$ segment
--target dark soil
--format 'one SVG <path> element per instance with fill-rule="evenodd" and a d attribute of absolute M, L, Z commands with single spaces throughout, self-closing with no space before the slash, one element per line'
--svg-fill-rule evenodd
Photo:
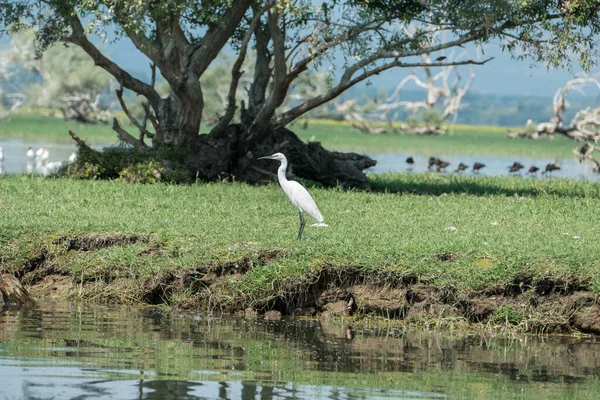
<path fill-rule="evenodd" d="M 272 262 L 286 253 L 285 249 L 258 251 L 237 260 L 222 263 L 212 262 L 191 266 L 184 270 L 165 272 L 150 276 L 125 276 L 113 273 L 108 268 L 95 274 L 94 280 L 83 281 L 60 266 L 60 260 L 44 248 L 23 263 L 18 270 L 10 271 L 22 281 L 34 297 L 57 298 L 77 298 L 117 303 L 140 302 L 239 314 L 249 318 L 277 319 L 283 316 L 319 316 L 323 318 L 339 316 L 375 316 L 412 323 L 434 323 L 458 321 L 470 324 L 486 324 L 490 326 L 512 326 L 517 330 L 531 332 L 558 333 L 576 330 L 586 333 L 600 334 L 600 304 L 597 294 L 588 291 L 586 286 L 575 281 L 560 281 L 521 274 L 508 284 L 469 292 L 439 287 L 416 276 L 365 276 L 350 267 L 322 266 L 319 270 L 290 282 L 277 283 L 258 294 L 243 293 L 232 289 L 232 284 L 242 279 L 256 267 Z M 147 244 L 146 255 L 160 251 L 162 244 L 152 235 L 108 234 L 58 238 L 51 243 L 56 246 L 63 246 L 72 251 L 92 251 L 109 246 L 139 243 Z M 444 254 L 437 257 L 451 261 L 452 255 Z"/>

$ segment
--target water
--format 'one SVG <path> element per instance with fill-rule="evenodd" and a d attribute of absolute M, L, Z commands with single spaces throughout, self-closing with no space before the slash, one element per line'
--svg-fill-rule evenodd
<path fill-rule="evenodd" d="M 285 319 L 281 321 L 250 321 L 239 318 L 219 318 L 158 308 L 112 307 L 66 303 L 44 303 L 31 310 L 5 311 L 0 314 L 0 399 L 34 398 L 39 399 L 201 399 L 357 399 L 592 399 L 600 392 L 600 344 L 594 338 L 560 336 L 541 338 L 526 336 L 515 338 L 489 337 L 457 332 L 436 333 L 387 327 L 356 329 L 339 321 L 299 319 Z"/>
<path fill-rule="evenodd" d="M 444 156 L 436 154 L 439 158 L 452 163 L 446 170 L 450 172 L 454 171 L 460 162 L 472 166 L 474 162 L 481 162 L 487 165 L 478 175 L 483 176 L 508 175 L 508 168 L 514 161 L 518 161 L 526 166 L 520 173 L 524 176 L 530 165 L 537 165 L 541 170 L 535 175 L 540 177 L 545 165 L 551 162 L 557 163 L 562 169 L 552 173 L 551 177 L 558 177 L 596 181 L 600 181 L 600 174 L 593 172 L 593 165 L 589 163 L 579 163 L 575 157 L 560 160 L 544 158 L 497 156 L 457 155 Z M 0 174 L 25 173 L 36 173 L 43 174 L 47 171 L 40 165 L 29 162 L 26 153 L 29 146 L 33 146 L 34 150 L 40 147 L 48 148 L 50 155 L 48 161 L 52 162 L 61 161 L 65 162 L 76 148 L 75 144 L 60 144 L 49 142 L 38 143 L 32 144 L 18 139 L 0 140 L 0 146 L 4 148 L 5 161 L 0 164 Z M 377 161 L 377 165 L 369 170 L 376 173 L 409 171 L 420 172 L 427 171 L 427 161 L 430 155 L 422 155 L 399 152 L 387 153 L 366 153 Z M 405 161 L 408 156 L 414 157 L 415 163 L 413 167 L 408 166 Z M 109 145 L 108 143 L 91 146 L 98 149 Z M 473 175 L 472 168 L 462 173 L 466 175 Z"/>
<path fill-rule="evenodd" d="M 596 182 L 600 180 L 600 174 L 593 171 L 593 163 L 580 163 L 575 156 L 570 158 L 562 159 L 504 156 L 455 155 L 434 155 L 452 164 L 445 171 L 453 173 L 461 162 L 469 166 L 468 170 L 461 173 L 465 175 L 473 175 L 472 166 L 476 161 L 487 165 L 476 175 L 481 176 L 489 176 L 508 175 L 508 166 L 517 161 L 526 166 L 520 172 L 520 176 L 539 177 L 543 177 L 541 173 L 548 163 L 555 163 L 562 168 L 551 173 L 550 177 L 559 177 L 592 181 Z M 368 153 L 370 157 L 377 160 L 377 165 L 368 170 L 375 173 L 408 171 L 419 172 L 427 171 L 429 154 L 428 156 L 397 152 L 392 153 Z M 525 174 L 532 164 L 541 169 L 534 175 Z M 413 156 L 415 163 L 411 168 L 405 161 L 408 156 Z"/>
<path fill-rule="evenodd" d="M 48 163 L 67 162 L 72 152 L 76 151 L 76 146 L 74 142 L 66 144 L 65 143 L 43 142 L 30 143 L 19 139 L 4 139 L 0 141 L 0 145 L 3 149 L 4 155 L 4 161 L 0 163 L 0 175 L 4 174 L 25 173 L 47 174 L 49 172 L 45 165 L 40 162 L 32 161 L 26 156 L 27 151 L 30 146 L 36 151 L 40 147 L 47 149 L 49 153 Z M 109 144 L 100 144 L 91 146 L 96 149 L 104 147 Z"/>

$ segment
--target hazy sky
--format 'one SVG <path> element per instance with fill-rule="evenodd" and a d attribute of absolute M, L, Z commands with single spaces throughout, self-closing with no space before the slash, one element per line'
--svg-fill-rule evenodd
<path fill-rule="evenodd" d="M 552 70 L 548 71 L 545 65 L 530 66 L 531 62 L 527 60 L 523 61 L 512 60 L 509 54 L 502 52 L 498 46 L 486 45 L 485 57 L 492 56 L 496 58 L 483 66 L 475 66 L 476 78 L 471 87 L 471 91 L 481 93 L 492 93 L 506 95 L 518 95 L 553 96 L 558 87 L 562 86 L 573 75 L 566 70 Z M 149 75 L 148 61 L 129 41 L 123 40 L 117 43 L 109 45 L 105 48 L 107 54 L 118 63 L 137 76 L 147 79 Z M 395 87 L 398 82 L 412 71 L 405 69 L 392 69 L 372 79 L 373 86 L 380 86 L 386 88 Z M 465 81 L 469 73 L 469 67 L 463 67 Z M 580 71 L 576 60 L 574 62 L 575 72 Z M 476 58 L 472 56 L 465 58 Z"/>

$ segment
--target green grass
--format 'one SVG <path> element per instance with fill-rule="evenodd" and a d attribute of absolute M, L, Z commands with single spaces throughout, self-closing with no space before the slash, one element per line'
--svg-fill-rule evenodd
<path fill-rule="evenodd" d="M 0 138 L 7 139 L 20 139 L 27 142 L 37 143 L 35 145 L 43 145 L 47 143 L 74 143 L 68 132 L 70 130 L 74 131 L 80 137 L 90 144 L 103 144 L 116 142 L 116 134 L 112 130 L 110 125 L 98 124 L 91 125 L 87 124 L 82 124 L 72 121 L 66 121 L 52 117 L 44 116 L 34 113 L 23 113 L 10 116 L 8 119 L 0 121 Z"/>
<path fill-rule="evenodd" d="M 348 123 L 329 121 L 309 121 L 308 129 L 304 130 L 300 122 L 289 127 L 305 141 L 313 136 L 327 148 L 346 151 L 371 152 L 405 152 L 426 155 L 471 154 L 482 155 L 544 157 L 553 158 L 567 158 L 572 157 L 572 149 L 577 146 L 574 142 L 563 137 L 557 136 L 552 140 L 509 139 L 506 135 L 508 128 L 484 126 L 474 126 L 458 125 L 450 134 L 439 136 L 391 135 L 367 135 L 351 128 Z"/>
<path fill-rule="evenodd" d="M 60 263 L 73 274 L 92 277 L 100 271 L 123 276 L 150 277 L 166 271 L 177 271 L 211 261 L 223 262 L 236 260 L 262 249 L 288 249 L 284 255 L 264 265 L 257 264 L 244 278 L 231 283 L 231 295 L 257 299 L 270 296 L 288 282 L 308 279 L 324 267 L 394 278 L 415 275 L 437 287 L 461 290 L 482 289 L 507 284 L 518 274 L 525 272 L 539 279 L 543 277 L 592 285 L 600 279 L 600 231 L 597 211 L 600 207 L 600 190 L 597 184 L 559 180 L 529 180 L 513 177 L 483 179 L 451 176 L 406 174 L 373 177 L 374 185 L 385 192 L 347 192 L 340 190 L 311 189 L 330 228 L 306 228 L 304 241 L 295 240 L 298 227 L 297 212 L 287 201 L 278 186 L 254 187 L 242 184 L 205 184 L 185 186 L 151 185 L 134 185 L 118 182 L 47 179 L 21 176 L 0 179 L 0 252 L 5 270 L 17 268 L 43 246 L 50 246 L 52 239 L 94 232 L 154 233 L 163 247 L 158 254 L 147 254 L 143 243 L 109 247 L 98 251 L 61 253 Z M 456 256 L 452 262 L 441 261 L 437 255 L 450 252 Z"/>
<path fill-rule="evenodd" d="M 348 123 L 331 121 L 316 121 L 310 120 L 308 129 L 302 129 L 302 123 L 293 124 L 289 127 L 305 142 L 313 136 L 327 148 L 345 151 L 368 152 L 405 152 L 426 155 L 466 154 L 519 156 L 557 158 L 572 158 L 572 148 L 576 147 L 575 143 L 563 137 L 557 137 L 552 140 L 507 139 L 505 128 L 495 127 L 457 126 L 453 132 L 442 136 L 384 135 L 366 135 L 351 128 Z M 56 118 L 46 117 L 35 114 L 18 114 L 11 116 L 9 120 L 0 121 L 0 138 L 12 138 L 38 143 L 72 143 L 68 130 L 72 130 L 91 144 L 103 144 L 116 142 L 116 136 L 109 125 L 84 125 L 74 122 L 66 122 Z M 201 131 L 206 134 L 210 128 L 203 124 Z"/>

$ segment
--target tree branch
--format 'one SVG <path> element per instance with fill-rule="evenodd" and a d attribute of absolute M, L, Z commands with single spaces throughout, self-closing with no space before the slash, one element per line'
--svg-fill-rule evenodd
<path fill-rule="evenodd" d="M 141 104 L 144 109 L 144 116 L 142 122 L 142 126 L 146 129 L 148 119 L 150 119 L 156 133 L 158 130 L 158 124 L 156 118 L 152 113 L 149 106 L 149 103 L 146 101 Z M 156 80 L 156 66 L 155 62 L 150 64 L 151 72 L 151 85 L 154 89 Z M 140 132 L 140 141 L 144 142 L 143 141 L 143 132 Z M 151 135 L 150 138 L 152 138 L 155 136 Z"/>
<path fill-rule="evenodd" d="M 445 63 L 441 62 L 435 63 L 403 63 L 397 60 L 384 64 L 363 73 L 355 78 L 350 80 L 342 78 L 339 84 L 328 92 L 320 95 L 308 100 L 297 106 L 281 114 L 274 122 L 274 128 L 282 127 L 307 112 L 333 99 L 338 96 L 346 90 L 356 84 L 372 76 L 394 67 L 439 67 L 463 65 L 482 65 L 492 60 L 495 57 L 491 57 L 482 61 L 469 60 L 457 62 Z"/>
<path fill-rule="evenodd" d="M 418 49 L 406 51 L 389 51 L 389 50 L 377 52 L 347 68 L 342 77 L 342 81 L 349 80 L 356 72 L 374 62 L 381 59 L 392 58 L 396 59 L 401 58 L 421 55 L 438 51 L 461 45 L 478 39 L 486 35 L 480 32 L 479 32 L 463 36 L 455 40 L 443 43 L 433 46 L 423 47 Z"/>
<path fill-rule="evenodd" d="M 272 89 L 267 99 L 254 120 L 253 125 L 258 126 L 271 119 L 275 111 L 284 101 L 291 81 L 288 77 L 287 72 L 285 49 L 285 44 L 283 34 L 279 25 L 280 19 L 278 13 L 269 11 L 268 14 L 268 26 L 272 38 L 274 51 L 274 72 Z"/>
<path fill-rule="evenodd" d="M 218 135 L 224 131 L 234 117 L 236 108 L 236 93 L 239 81 L 244 72 L 241 68 L 246 56 L 248 45 L 262 15 L 275 5 L 274 1 L 269 1 L 259 12 L 255 14 L 243 39 L 240 48 L 240 52 L 233 65 L 231 75 L 232 73 L 232 78 L 227 96 L 228 104 L 225 114 L 211 131 L 211 134 Z"/>
<path fill-rule="evenodd" d="M 127 88 L 146 97 L 155 111 L 159 109 L 160 95 L 149 85 L 135 78 L 128 73 L 100 52 L 89 40 L 86 35 L 80 20 L 74 10 L 68 18 L 72 30 L 72 34 L 65 39 L 66 41 L 74 44 L 82 48 L 94 61 L 95 65 L 99 66 L 105 70 L 113 76 Z"/>
<path fill-rule="evenodd" d="M 237 0 L 232 2 L 232 6 L 225 14 L 218 23 L 208 29 L 203 38 L 196 43 L 187 47 L 184 57 L 184 64 L 185 68 L 189 67 L 196 76 L 200 76 L 217 56 L 223 47 L 228 41 L 251 5 L 253 0 Z"/>
<path fill-rule="evenodd" d="M 123 98 L 123 85 L 121 84 L 120 88 L 115 91 L 119 102 L 123 110 L 130 121 L 140 130 L 141 135 L 139 140 L 142 144 L 144 135 L 150 138 L 154 138 L 154 134 L 150 133 L 143 125 L 139 123 L 135 117 L 131 114 L 127 107 Z M 113 130 L 114 128 L 114 122 L 113 124 Z"/>
<path fill-rule="evenodd" d="M 130 144 L 137 148 L 148 147 L 144 143 L 140 141 L 131 135 L 121 127 L 117 119 L 114 117 L 112 129 L 117 133 L 120 140 Z"/>

